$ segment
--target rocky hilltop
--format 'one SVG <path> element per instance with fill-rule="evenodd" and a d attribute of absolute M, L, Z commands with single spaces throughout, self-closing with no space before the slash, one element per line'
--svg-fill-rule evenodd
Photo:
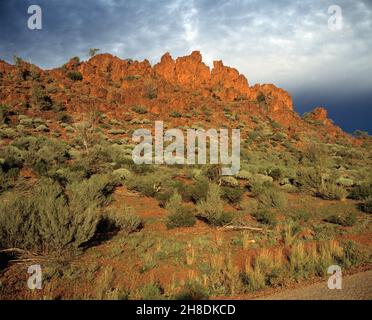
<path fill-rule="evenodd" d="M 265 122 L 274 121 L 280 124 L 286 132 L 292 133 L 308 131 L 321 138 L 325 135 L 330 138 L 340 136 L 346 139 L 352 139 L 327 118 L 327 111 L 318 107 L 303 120 L 294 110 L 292 98 L 288 92 L 271 84 L 257 84 L 251 87 L 246 77 L 233 68 L 224 65 L 222 61 L 214 61 L 212 70 L 203 62 L 201 53 L 195 50 L 191 55 L 173 59 L 169 52 L 163 55 L 160 62 L 152 66 L 147 59 L 141 62 L 128 59 L 123 60 L 110 54 L 100 54 L 83 63 L 77 58 L 73 58 L 62 67 L 50 70 L 43 70 L 19 59 L 14 66 L 0 60 L 0 103 L 9 105 L 15 108 L 24 106 L 32 113 L 43 112 L 44 117 L 53 117 L 53 111 L 65 111 L 76 120 L 81 119 L 92 108 L 99 110 L 111 118 L 133 120 L 133 106 L 141 106 L 148 111 L 147 118 L 165 120 L 170 119 L 178 125 L 191 125 L 196 122 L 208 122 L 214 125 L 238 126 L 240 121 L 253 126 L 252 118 L 257 117 Z M 40 107 L 38 99 L 50 101 L 50 107 Z"/>

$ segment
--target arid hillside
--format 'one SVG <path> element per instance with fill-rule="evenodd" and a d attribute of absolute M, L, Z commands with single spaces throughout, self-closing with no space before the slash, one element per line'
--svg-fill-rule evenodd
<path fill-rule="evenodd" d="M 371 265 L 372 159 L 371 137 L 362 132 L 350 135 L 332 123 L 323 107 L 317 107 L 302 117 L 296 113 L 290 94 L 272 84 L 250 86 L 246 76 L 216 60 L 212 69 L 203 63 L 200 52 L 194 52 L 189 56 L 173 59 L 167 52 L 154 67 L 147 61 L 123 60 L 109 54 L 99 54 L 84 62 L 75 57 L 60 68 L 43 70 L 16 57 L 14 66 L 0 60 L 0 299 L 163 299 L 250 298 L 263 290 L 278 290 L 306 280 L 323 279 L 330 265 L 339 265 L 343 271 L 369 270 Z M 134 130 L 141 128 L 153 130 L 156 120 L 164 121 L 165 128 L 192 129 L 241 129 L 240 172 L 233 176 L 221 176 L 221 165 L 135 165 L 132 155 Z M 28 266 L 39 264 L 43 274 L 42 289 L 30 290 L 27 286 Z"/>

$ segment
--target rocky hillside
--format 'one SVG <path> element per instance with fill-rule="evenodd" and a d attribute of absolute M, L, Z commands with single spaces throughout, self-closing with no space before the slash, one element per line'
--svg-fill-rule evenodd
<path fill-rule="evenodd" d="M 211 127 L 247 128 L 254 128 L 258 119 L 264 123 L 278 122 L 282 131 L 292 136 L 307 134 L 331 142 L 338 139 L 354 141 L 327 118 L 327 112 L 322 108 L 317 108 L 303 119 L 294 110 L 292 98 L 288 92 L 271 84 L 267 84 L 250 86 L 246 77 L 233 68 L 225 66 L 222 61 L 214 61 L 212 70 L 203 62 L 200 52 L 195 51 L 190 55 L 174 60 L 168 52 L 162 57 L 160 62 L 153 66 L 146 60 L 140 62 L 129 59 L 123 60 L 109 54 L 99 54 L 85 62 L 80 62 L 79 58 L 73 58 L 62 67 L 50 70 L 43 70 L 18 58 L 13 66 L 0 60 L 0 104 L 9 105 L 13 111 L 21 110 L 28 112 L 33 116 L 39 116 L 57 121 L 64 111 L 76 121 L 84 119 L 91 110 L 97 110 L 111 119 L 132 122 L 138 114 L 146 114 L 146 120 L 152 121 L 158 119 L 171 122 L 179 126 L 196 126 L 207 123 Z"/>

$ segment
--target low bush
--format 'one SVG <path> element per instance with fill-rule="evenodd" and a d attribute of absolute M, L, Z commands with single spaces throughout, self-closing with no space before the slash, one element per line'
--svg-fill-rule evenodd
<path fill-rule="evenodd" d="M 160 192 L 161 188 L 161 184 L 163 180 L 163 177 L 158 175 L 158 174 L 149 173 L 147 174 L 142 176 L 134 175 L 128 178 L 126 184 L 129 189 L 137 191 L 148 197 L 152 197 L 156 196 L 156 194 Z"/>
<path fill-rule="evenodd" d="M 352 188 L 349 194 L 348 198 L 356 200 L 363 200 L 369 197 L 372 197 L 372 185 L 368 184 L 360 184 L 362 185 L 357 185 Z"/>
<path fill-rule="evenodd" d="M 82 203 L 81 199 L 92 197 L 87 193 L 79 189 L 73 190 L 79 194 L 66 194 L 60 185 L 50 179 L 41 179 L 29 195 L 17 194 L 11 194 L 9 198 L 3 199 L 0 203 L 0 243 L 2 248 L 18 248 L 40 253 L 50 253 L 60 251 L 66 249 L 77 249 L 91 240 L 95 233 L 100 218 L 97 203 L 89 201 Z"/>
<path fill-rule="evenodd" d="M 170 114 L 170 117 L 177 118 L 181 118 L 182 116 L 182 114 L 176 111 L 172 111 Z"/>
<path fill-rule="evenodd" d="M 204 220 L 208 223 L 214 226 L 223 226 L 231 222 L 233 217 L 232 214 L 224 211 L 224 205 L 221 199 L 221 194 L 220 187 L 214 183 L 210 183 L 209 186 L 207 195 L 206 200 L 202 200 L 197 204 L 197 208 L 198 212 L 200 218 Z"/>
<path fill-rule="evenodd" d="M 167 217 L 166 224 L 167 228 L 169 229 L 181 227 L 190 227 L 194 225 L 196 221 L 196 219 L 191 210 L 182 204 L 182 198 L 176 191 L 172 196 L 166 204 L 165 208 L 169 213 Z"/>
<path fill-rule="evenodd" d="M 297 175 L 297 179 L 300 185 L 303 189 L 317 190 L 322 184 L 322 177 L 321 173 L 318 169 L 309 167 L 302 167 L 298 170 Z"/>
<path fill-rule="evenodd" d="M 266 224 L 271 226 L 275 226 L 277 223 L 277 219 L 276 214 L 270 211 L 266 210 L 260 210 L 256 212 L 253 215 L 259 223 Z"/>
<path fill-rule="evenodd" d="M 271 170 L 269 174 L 269 176 L 273 178 L 274 181 L 278 181 L 283 177 L 282 170 L 281 172 L 280 168 L 276 168 L 272 170 Z"/>
<path fill-rule="evenodd" d="M 142 228 L 143 224 L 142 219 L 137 215 L 135 213 L 133 208 L 123 205 L 119 206 L 121 207 L 116 208 L 112 208 L 106 211 L 106 215 L 103 218 L 101 222 L 102 224 L 106 225 L 106 229 L 109 231 L 114 230 L 122 230 L 128 233 L 134 232 Z"/>
<path fill-rule="evenodd" d="M 8 116 L 9 112 L 9 107 L 7 105 L 1 104 L 0 105 L 0 124 L 3 124 L 8 122 L 9 120 Z"/>
<path fill-rule="evenodd" d="M 148 111 L 146 107 L 139 105 L 134 106 L 132 107 L 132 111 L 136 112 L 138 114 L 144 114 L 148 113 Z"/>
<path fill-rule="evenodd" d="M 175 300 L 207 300 L 209 297 L 208 290 L 198 282 L 192 281 L 188 281 L 179 293 L 175 295 Z"/>
<path fill-rule="evenodd" d="M 244 190 L 239 188 L 226 187 L 222 187 L 222 198 L 228 201 L 229 203 L 234 204 L 238 204 L 240 201 L 244 193 Z"/>
<path fill-rule="evenodd" d="M 179 185 L 177 189 L 181 194 L 184 200 L 189 201 L 196 203 L 202 200 L 205 200 L 207 196 L 209 186 L 209 182 L 207 178 L 203 177 L 198 177 L 194 183 L 189 185 L 185 185 L 183 184 Z"/>
<path fill-rule="evenodd" d="M 372 213 L 372 197 L 371 197 L 367 199 L 365 199 L 367 200 L 363 202 L 358 205 L 360 210 L 367 213 Z"/>
<path fill-rule="evenodd" d="M 357 215 L 353 212 L 348 213 L 350 214 L 344 215 L 332 215 L 326 218 L 325 221 L 331 223 L 336 224 L 347 227 L 354 226 L 357 221 Z"/>
<path fill-rule="evenodd" d="M 252 193 L 257 196 L 256 197 L 261 207 L 266 208 L 273 207 L 271 208 L 276 208 L 280 209 L 285 207 L 287 204 L 287 200 L 284 193 L 277 188 L 272 186 L 262 185 L 261 186 L 253 188 Z"/>
<path fill-rule="evenodd" d="M 329 183 L 323 183 L 318 190 L 317 195 L 322 198 L 326 200 L 345 200 L 348 194 L 346 190 L 342 187 L 335 184 Z"/>
<path fill-rule="evenodd" d="M 83 77 L 81 73 L 77 71 L 72 71 L 68 72 L 67 76 L 70 80 L 75 81 L 82 81 L 83 79 Z"/>

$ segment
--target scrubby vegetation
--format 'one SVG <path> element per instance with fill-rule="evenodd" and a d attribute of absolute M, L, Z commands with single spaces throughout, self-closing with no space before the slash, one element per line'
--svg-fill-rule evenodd
<path fill-rule="evenodd" d="M 13 281 L 23 281 L 25 276 L 14 263 L 31 260 L 42 265 L 45 288 L 32 294 L 32 299 L 203 299 L 219 297 L 246 297 L 268 287 L 283 287 L 293 282 L 326 275 L 328 265 L 337 264 L 345 268 L 371 263 L 370 235 L 371 231 L 370 215 L 372 211 L 371 138 L 363 132 L 352 138 L 336 130 L 330 136 L 324 123 L 314 121 L 310 115 L 289 130 L 282 124 L 271 119 L 267 113 L 273 98 L 267 93 L 259 93 L 257 99 L 236 96 L 232 101 L 222 100 L 218 86 L 211 89 L 212 97 L 208 97 L 208 91 L 192 90 L 168 84 L 164 88 L 155 75 L 137 74 L 120 75 L 119 80 L 112 76 L 112 67 L 108 64 L 102 72 L 102 88 L 91 90 L 78 71 L 80 60 L 73 59 L 58 71 L 63 79 L 56 79 L 53 73 L 46 74 L 18 60 L 15 76 L 3 75 L 5 83 L 15 83 L 20 101 L 3 100 L 0 105 L 0 268 L 7 271 L 0 274 L 0 294 L 6 298 L 31 298 L 24 286 L 13 285 Z M 234 177 L 221 176 L 221 165 L 134 165 L 132 158 L 132 133 L 139 128 L 151 129 L 152 122 L 162 116 L 168 120 L 164 128 L 178 127 L 183 130 L 216 127 L 241 129 L 241 170 Z M 125 64 L 135 69 L 137 64 L 128 59 Z M 162 103 L 174 105 L 174 110 L 163 107 Z"/>

